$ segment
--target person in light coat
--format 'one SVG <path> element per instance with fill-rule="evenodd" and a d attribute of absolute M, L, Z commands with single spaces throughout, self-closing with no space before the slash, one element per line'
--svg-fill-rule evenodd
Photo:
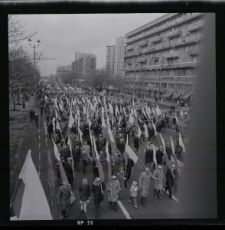
<path fill-rule="evenodd" d="M 119 199 L 120 184 L 115 175 L 113 175 L 110 179 L 106 186 L 108 194 L 109 207 L 110 211 L 113 209 L 117 212 L 118 210 L 117 203 L 118 197 Z"/>
<path fill-rule="evenodd" d="M 119 199 L 121 199 L 121 197 L 123 194 L 125 187 L 125 179 L 126 181 L 125 174 L 122 166 L 120 169 L 119 167 L 119 172 L 117 174 L 117 180 L 118 180 L 120 184 Z"/>
<path fill-rule="evenodd" d="M 150 184 L 151 175 L 150 173 L 150 169 L 147 167 L 144 172 L 141 173 L 139 179 L 139 188 L 141 188 L 141 204 L 145 207 L 146 205 L 146 201 L 145 203 L 146 198 L 148 195 L 149 188 Z"/>
<path fill-rule="evenodd" d="M 163 186 L 164 175 L 163 171 L 163 167 L 160 165 L 157 166 L 153 173 L 153 176 L 158 179 L 155 181 L 154 188 L 154 197 L 157 198 L 161 199 L 161 193 Z"/>
<path fill-rule="evenodd" d="M 89 160 L 90 158 L 90 147 L 91 146 L 87 145 L 87 141 L 84 141 L 84 145 L 82 147 L 82 153 L 84 150 L 87 155 Z"/>
<path fill-rule="evenodd" d="M 130 202 L 131 203 L 132 198 L 134 202 L 134 206 L 137 210 L 137 190 L 140 188 L 137 186 L 137 182 L 135 181 L 134 180 L 131 186 L 130 193 L 129 203 Z"/>
<path fill-rule="evenodd" d="M 150 180 L 152 177 L 155 181 L 156 179 L 155 177 L 151 175 L 150 170 L 150 168 L 148 167 L 146 167 L 144 172 L 142 172 L 139 178 L 139 187 L 141 190 L 141 203 L 145 208 L 146 204 L 146 198 L 148 195 L 149 188 L 150 184 Z"/>

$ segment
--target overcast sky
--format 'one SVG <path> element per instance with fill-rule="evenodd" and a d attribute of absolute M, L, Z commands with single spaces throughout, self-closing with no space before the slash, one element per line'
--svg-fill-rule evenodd
<path fill-rule="evenodd" d="M 125 34 L 145 24 L 146 24 L 165 14 L 163 13 L 150 13 L 148 14 L 83 14 L 47 15 L 18 15 L 18 19 L 24 24 L 26 23 L 25 27 L 28 34 L 37 31 L 37 34 L 32 38 L 33 44 L 39 39 L 41 42 L 41 47 L 36 50 L 39 51 L 43 51 L 43 54 L 49 58 L 57 58 L 56 60 L 46 61 L 40 61 L 40 65 L 42 74 L 45 75 L 45 65 L 46 67 L 46 75 L 55 74 L 57 66 L 64 65 L 70 65 L 75 59 L 75 51 L 95 54 L 97 59 L 97 68 L 105 67 L 106 61 L 106 46 L 115 44 L 115 37 L 125 36 Z M 27 49 L 33 54 L 32 50 L 27 44 Z"/>

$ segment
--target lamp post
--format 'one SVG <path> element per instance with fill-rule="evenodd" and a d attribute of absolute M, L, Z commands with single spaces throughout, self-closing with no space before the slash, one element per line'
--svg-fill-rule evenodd
<path fill-rule="evenodd" d="M 41 42 L 40 40 L 37 40 L 37 44 L 36 45 L 32 44 L 32 40 L 30 39 L 28 39 L 28 40 L 30 47 L 32 47 L 34 50 L 34 70 L 35 84 L 35 92 L 36 102 L 37 100 L 37 89 L 36 74 L 36 64 L 35 53 L 35 49 L 39 47 Z"/>

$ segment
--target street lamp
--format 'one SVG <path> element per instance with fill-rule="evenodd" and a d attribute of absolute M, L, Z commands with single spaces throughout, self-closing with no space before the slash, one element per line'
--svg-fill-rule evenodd
<path fill-rule="evenodd" d="M 38 48 L 40 45 L 41 41 L 39 40 L 37 40 L 37 44 L 35 45 L 36 44 L 32 44 L 32 40 L 30 39 L 28 39 L 28 42 L 31 48 L 32 47 L 34 50 L 34 70 L 35 84 L 35 92 L 36 102 L 37 100 L 37 89 L 36 74 L 36 65 L 35 52 L 35 48 Z"/>

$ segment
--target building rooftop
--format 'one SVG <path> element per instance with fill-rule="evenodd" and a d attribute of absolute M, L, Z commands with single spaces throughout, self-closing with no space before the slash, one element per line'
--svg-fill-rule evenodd
<path fill-rule="evenodd" d="M 170 13 L 166 14 L 146 24 L 126 34 L 125 35 L 126 38 L 130 36 L 140 32 L 143 31 L 143 30 L 156 25 L 159 23 L 161 23 L 161 22 L 166 20 L 174 16 L 180 14 L 178 13 Z"/>

